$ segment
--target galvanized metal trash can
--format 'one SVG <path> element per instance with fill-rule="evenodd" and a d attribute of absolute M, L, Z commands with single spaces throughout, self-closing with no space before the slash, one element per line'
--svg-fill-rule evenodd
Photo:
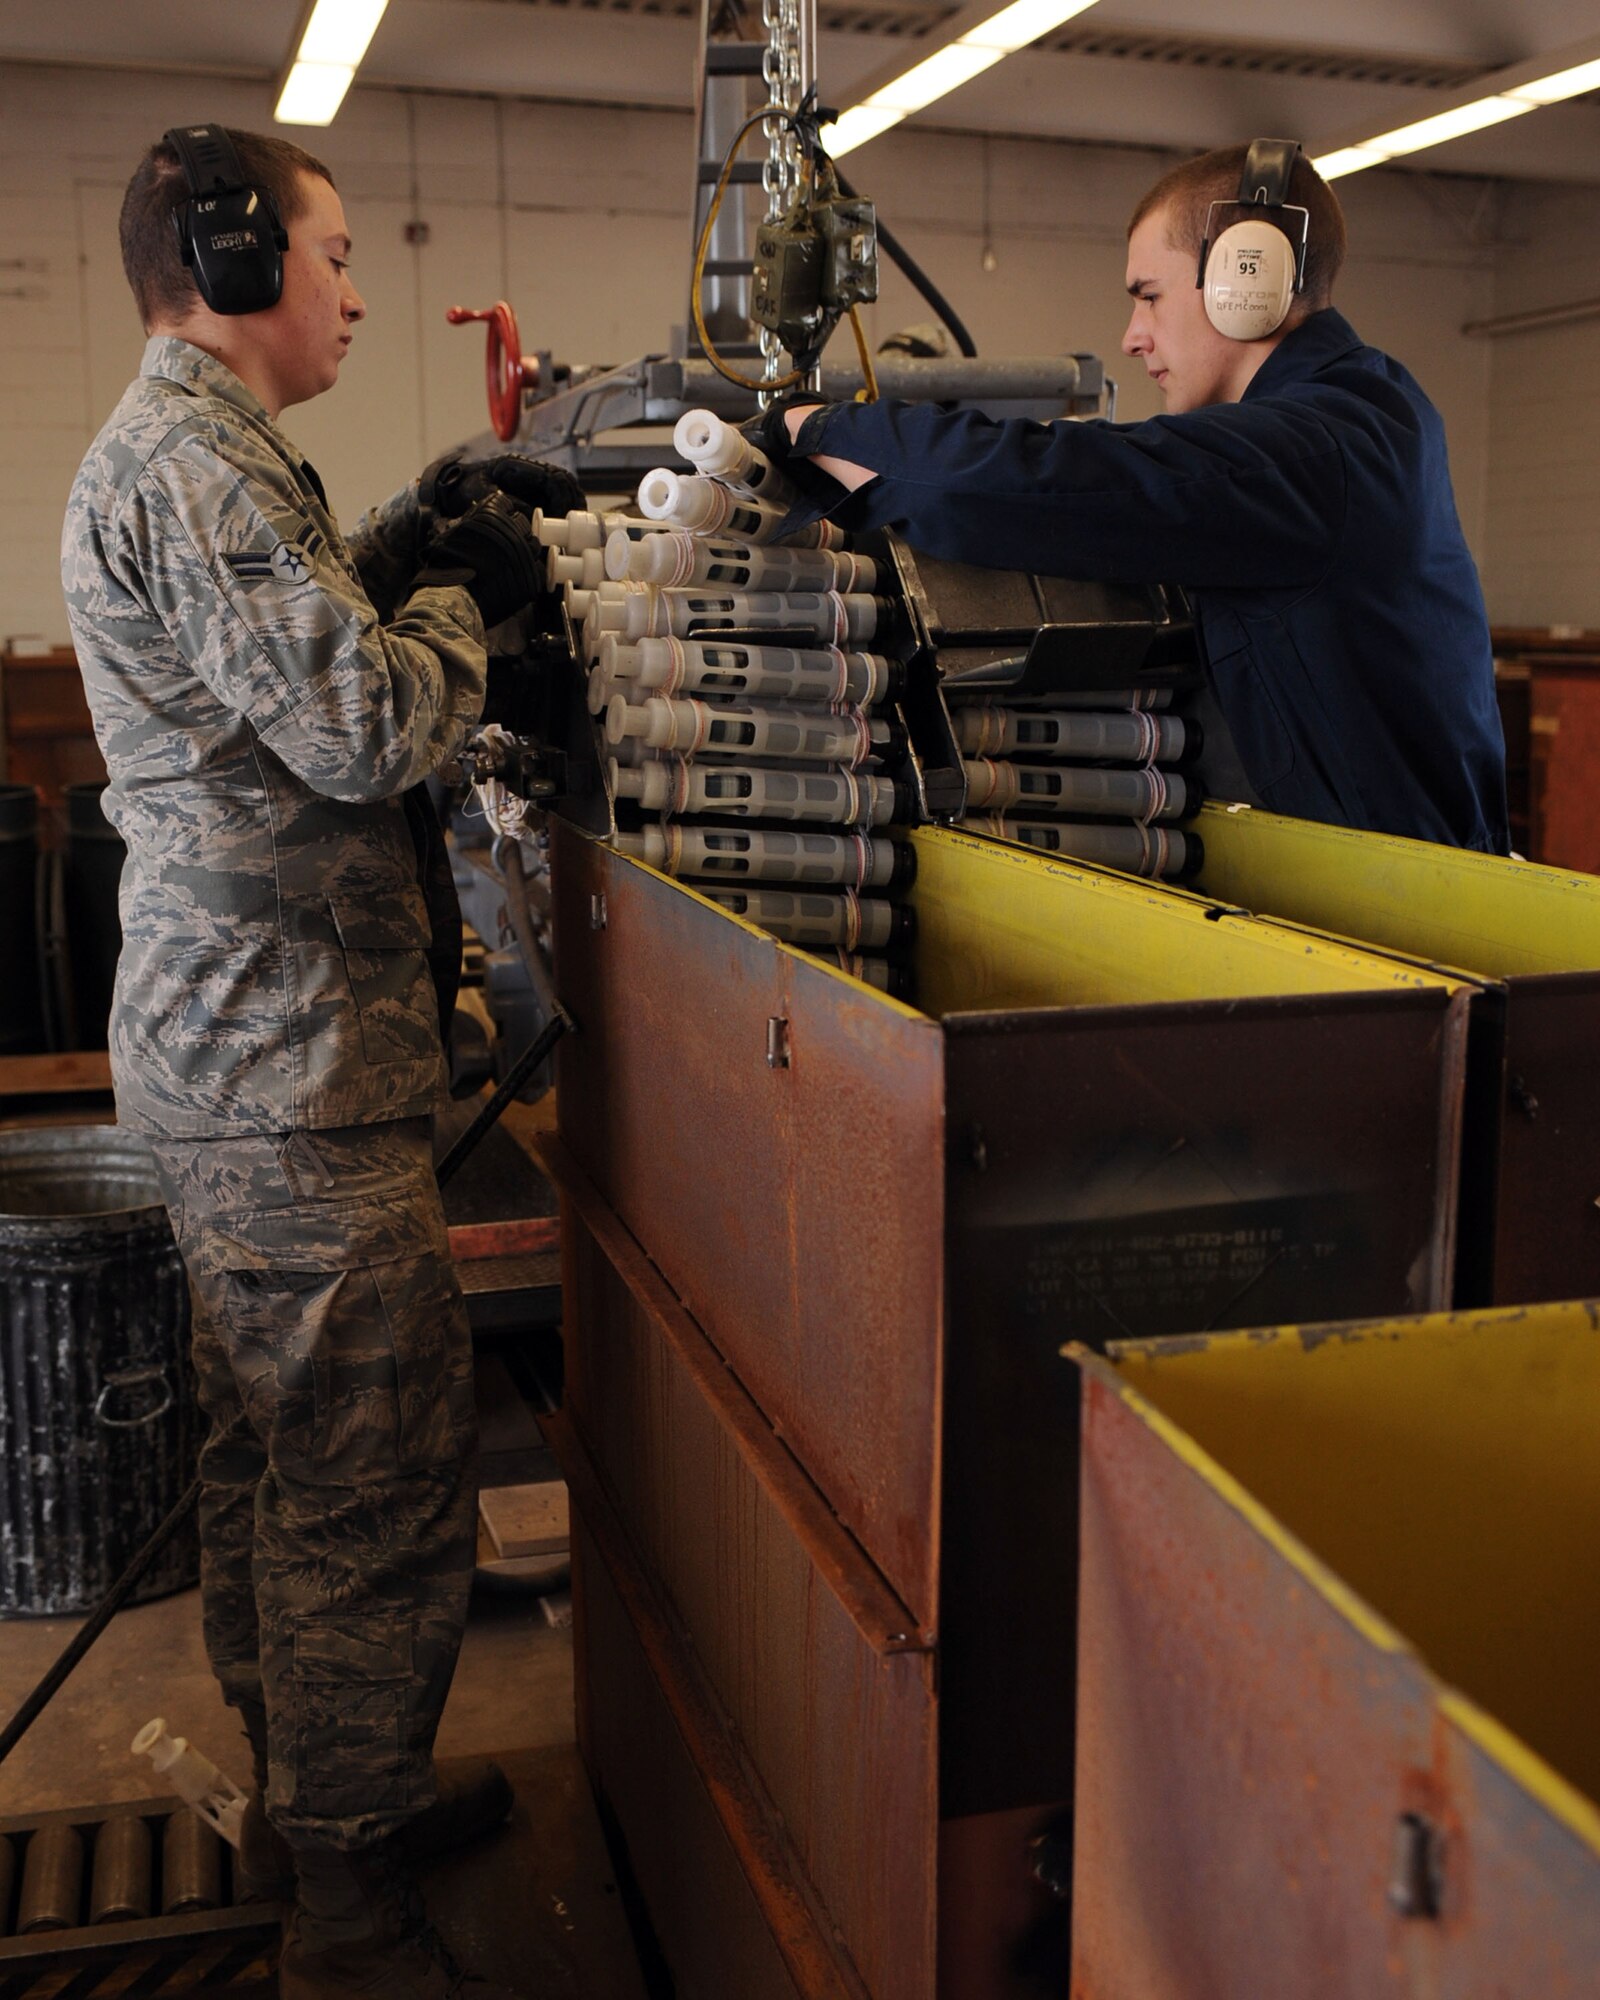
<path fill-rule="evenodd" d="M 1105 1360 L 1074 1347 L 1083 1389 L 1072 2000 L 1144 2000 L 1153 1995 L 1272 1996 L 1272 2000 L 1591 2000 L 1600 1985 L 1600 1738 L 1595 1722 L 1600 1651 L 1600 1303 L 1122 1343 Z"/>
<path fill-rule="evenodd" d="M 115 1580 L 193 1478 L 202 1425 L 189 1356 L 189 1287 L 147 1149 L 138 1136 L 110 1125 L 0 1130 L 0 1615 L 43 1615 L 88 1610 Z M 198 1578 L 198 1545 L 192 1521 L 155 1562 L 135 1595 L 141 1601 L 193 1584 Z"/>

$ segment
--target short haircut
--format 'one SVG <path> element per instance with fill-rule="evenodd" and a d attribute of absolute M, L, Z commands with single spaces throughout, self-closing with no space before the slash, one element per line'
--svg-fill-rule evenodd
<path fill-rule="evenodd" d="M 119 230 L 123 266 L 146 331 L 158 321 L 180 321 L 200 297 L 190 271 L 182 262 L 172 215 L 190 193 L 183 167 L 175 151 L 163 139 L 151 146 L 130 179 L 120 211 Z M 313 174 L 333 185 L 333 176 L 325 164 L 292 142 L 224 127 L 234 147 L 246 183 L 272 195 L 286 229 L 308 206 L 301 173 Z"/>
<path fill-rule="evenodd" d="M 1193 157 L 1168 172 L 1143 197 L 1129 222 L 1128 235 L 1156 211 L 1166 211 L 1168 236 L 1173 247 L 1190 251 L 1198 261 L 1211 202 L 1236 200 L 1250 147 L 1240 144 Z M 1286 200 L 1308 211 L 1307 246 L 1303 288 L 1296 303 L 1302 310 L 1317 311 L 1329 305 L 1333 285 L 1344 259 L 1347 237 L 1342 210 L 1336 196 L 1302 153 L 1296 156 Z"/>

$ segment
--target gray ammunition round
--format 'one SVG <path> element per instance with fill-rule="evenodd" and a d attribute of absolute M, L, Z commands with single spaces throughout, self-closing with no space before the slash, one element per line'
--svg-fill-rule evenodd
<path fill-rule="evenodd" d="M 912 983 L 909 969 L 883 958 L 839 950 L 818 953 L 826 961 L 876 989 L 901 997 L 909 996 Z"/>
<path fill-rule="evenodd" d="M 149 1829 L 143 1818 L 131 1813 L 105 1819 L 95 1836 L 90 1901 L 90 1921 L 94 1924 L 148 1919 L 152 1909 L 152 1848 Z"/>
<path fill-rule="evenodd" d="M 984 832 L 1046 852 L 1058 854 L 1100 866 L 1152 878 L 1178 879 L 1194 875 L 1202 864 L 1201 839 L 1186 830 L 1153 825 L 1086 824 L 1064 820 L 1025 820 L 1001 814 L 963 822 L 972 831 Z"/>
<path fill-rule="evenodd" d="M 786 476 L 761 449 L 750 442 L 736 428 L 711 411 L 699 410 L 686 412 L 674 428 L 673 443 L 679 454 L 704 474 L 715 477 L 736 488 L 789 506 L 798 495 Z"/>
<path fill-rule="evenodd" d="M 848 552 L 786 546 L 764 547 L 731 537 L 703 536 L 674 530 L 635 539 L 622 530 L 612 535 L 606 543 L 605 570 L 610 579 L 652 583 L 665 588 L 713 583 L 740 590 L 824 590 L 873 592 L 878 577 L 875 563 Z"/>
<path fill-rule="evenodd" d="M 677 760 L 627 770 L 612 760 L 610 771 L 612 796 L 637 801 L 645 810 L 786 821 L 807 820 L 842 826 L 879 827 L 906 815 L 910 799 L 894 781 L 835 767 L 790 771 L 760 769 L 749 765 L 696 765 Z"/>
<path fill-rule="evenodd" d="M 691 757 L 707 749 L 754 758 L 835 764 L 854 769 L 890 741 L 887 724 L 873 724 L 862 709 L 850 708 L 837 713 L 802 708 L 735 704 L 713 707 L 701 701 L 649 697 L 635 705 L 621 692 L 612 698 L 606 710 L 605 733 L 613 745 L 629 738 L 641 740 L 649 747 Z"/>
<path fill-rule="evenodd" d="M 1152 768 L 1095 770 L 1075 767 L 964 759 L 968 811 L 1006 811 L 1017 805 L 1048 812 L 1137 819 L 1141 821 L 1182 819 L 1192 809 L 1190 787 L 1181 775 Z"/>
<path fill-rule="evenodd" d="M 995 757 L 1023 753 L 1045 757 L 1096 759 L 1135 764 L 1180 762 L 1185 754 L 1187 731 L 1182 718 L 1139 712 L 1095 712 L 1027 710 L 985 705 L 959 708 L 952 717 L 959 746 L 968 757 Z"/>
<path fill-rule="evenodd" d="M 665 638 L 643 639 L 630 646 L 609 632 L 601 640 L 594 680 L 602 682 L 608 695 L 622 690 L 635 700 L 640 692 L 718 694 L 738 699 L 785 701 L 814 706 L 848 703 L 868 707 L 888 694 L 894 675 L 890 662 L 880 655 L 823 647 L 807 649 Z M 591 694 L 590 708 L 598 714 L 605 704 Z"/>
<path fill-rule="evenodd" d="M 1166 687 L 1053 690 L 1048 699 L 1053 708 L 1107 712 L 1135 710 L 1165 711 L 1172 705 L 1173 689 Z M 967 698 L 958 685 L 947 690 L 957 705 L 964 705 Z"/>
<path fill-rule="evenodd" d="M 718 887 L 707 891 L 722 906 L 785 941 L 810 947 L 833 946 L 852 951 L 883 951 L 908 939 L 912 914 L 880 898 L 861 898 L 849 889 L 836 893 L 759 888 L 735 889 Z"/>
<path fill-rule="evenodd" d="M 19 1935 L 75 1927 L 80 1925 L 84 1859 L 84 1844 L 78 1827 L 52 1821 L 36 1829 L 29 1838 L 24 1861 L 16 1930 Z"/>
<path fill-rule="evenodd" d="M 186 1808 L 172 1811 L 165 1822 L 162 1851 L 162 1914 L 167 1915 L 220 1908 L 222 1898 L 222 1844 L 214 1829 Z"/>
<path fill-rule="evenodd" d="M 865 593 L 843 594 L 829 590 L 743 592 L 703 587 L 666 589 L 646 584 L 630 588 L 617 598 L 596 592 L 585 618 L 586 649 L 597 652 L 601 637 L 609 631 L 630 642 L 650 637 L 707 638 L 719 632 L 808 634 L 827 644 L 839 646 L 874 638 L 888 617 L 889 607 L 882 600 Z"/>
<path fill-rule="evenodd" d="M 784 829 L 687 827 L 674 823 L 618 833 L 613 841 L 619 851 L 676 877 L 844 885 L 860 890 L 904 885 L 914 873 L 914 851 L 910 846 L 862 835 L 788 831 Z"/>
<path fill-rule="evenodd" d="M 637 492 L 641 512 L 651 521 L 699 535 L 723 535 L 761 546 L 776 541 L 787 507 L 735 491 L 715 478 L 700 473 L 684 475 L 663 467 L 646 474 Z M 842 546 L 844 534 L 832 524 L 823 520 L 785 537 L 787 547 L 827 549 Z"/>

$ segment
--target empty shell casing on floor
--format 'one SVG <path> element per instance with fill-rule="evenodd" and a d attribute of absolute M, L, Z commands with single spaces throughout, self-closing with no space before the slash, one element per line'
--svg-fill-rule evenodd
<path fill-rule="evenodd" d="M 212 1828 L 187 1809 L 170 1812 L 164 1827 L 162 1852 L 162 1910 L 165 1915 L 219 1908 L 222 1900 L 222 1842 Z"/>
<path fill-rule="evenodd" d="M 691 757 L 704 750 L 719 750 L 755 758 L 806 761 L 856 767 L 890 744 L 889 724 L 870 720 L 863 709 L 849 707 L 837 713 L 803 708 L 738 704 L 713 707 L 702 701 L 652 696 L 635 705 L 619 692 L 606 707 L 605 732 L 611 744 L 632 737 L 655 749 L 668 750 Z"/>
<path fill-rule="evenodd" d="M 144 1819 L 134 1813 L 106 1818 L 95 1834 L 89 1914 L 91 1924 L 147 1919 L 152 1913 L 152 1846 L 149 1828 Z"/>
<path fill-rule="evenodd" d="M 664 588 L 648 584 L 630 589 L 618 598 L 596 593 L 585 617 L 585 649 L 597 653 L 601 636 L 611 632 L 630 642 L 650 637 L 707 638 L 719 632 L 806 634 L 834 647 L 873 639 L 893 621 L 893 607 L 884 600 L 865 593 L 844 594 L 829 590 L 743 592 L 710 588 Z"/>
<path fill-rule="evenodd" d="M 664 827 L 648 826 L 636 832 L 619 832 L 613 841 L 619 851 L 671 875 L 722 881 L 729 880 L 844 885 L 859 889 L 905 886 L 915 873 L 912 848 L 871 836 L 750 828 L 704 828 L 671 824 Z"/>
<path fill-rule="evenodd" d="M 862 898 L 849 889 L 834 894 L 765 888 L 737 889 L 717 887 L 706 890 L 720 905 L 787 942 L 813 947 L 833 946 L 852 951 L 884 951 L 909 944 L 913 928 L 912 913 L 881 898 Z"/>
<path fill-rule="evenodd" d="M 964 821 L 969 830 L 988 833 L 1045 852 L 1062 854 L 1097 865 L 1152 878 L 1181 878 L 1196 875 L 1203 864 L 1203 848 L 1198 836 L 1185 830 L 1152 825 L 1085 824 L 1067 820 L 1026 820 L 1002 814 Z"/>
<path fill-rule="evenodd" d="M 611 762 L 612 796 L 637 801 L 646 811 L 667 811 L 677 814 L 710 814 L 786 821 L 809 820 L 840 826 L 878 827 L 910 816 L 912 801 L 909 792 L 890 779 L 834 768 L 788 772 L 745 766 L 692 766 L 676 759 L 671 764 L 654 763 L 630 770 Z"/>
<path fill-rule="evenodd" d="M 1198 804 L 1184 777 L 1154 768 L 1097 770 L 1070 766 L 1036 765 L 964 759 L 968 810 L 1004 810 L 1019 804 L 1035 810 L 1148 820 L 1182 818 Z"/>
<path fill-rule="evenodd" d="M 788 546 L 762 547 L 733 537 L 705 537 L 673 530 L 634 539 L 624 532 L 614 533 L 606 542 L 605 569 L 610 579 L 652 583 L 668 589 L 707 582 L 741 590 L 821 590 L 873 592 L 878 572 L 872 560 L 841 550 L 811 549 Z"/>
<path fill-rule="evenodd" d="M 1179 717 L 1138 712 L 1031 711 L 984 705 L 958 708 L 952 717 L 959 748 L 970 757 L 996 757 L 1024 751 L 1035 756 L 1109 760 L 1135 764 L 1180 762 L 1192 744 L 1192 727 Z"/>
<path fill-rule="evenodd" d="M 80 1924 L 84 1867 L 84 1843 L 78 1828 L 64 1823 L 48 1823 L 35 1830 L 28 1841 L 24 1862 L 16 1928 L 19 1935 L 74 1927 Z"/>
<path fill-rule="evenodd" d="M 647 474 L 638 488 L 639 511 L 648 519 L 696 535 L 724 534 L 758 546 L 776 540 L 787 508 L 734 490 L 714 478 L 697 473 L 684 475 L 662 467 Z M 843 531 L 826 521 L 814 523 L 784 538 L 788 547 L 829 549 L 843 546 Z"/>
<path fill-rule="evenodd" d="M 750 700 L 790 702 L 814 706 L 844 703 L 871 705 L 889 693 L 900 675 L 884 656 L 829 647 L 802 649 L 659 638 L 628 644 L 607 633 L 600 642 L 596 671 L 591 678 L 590 709 L 598 714 L 611 694 L 621 691 L 637 700 L 641 692 L 715 694 Z M 605 690 L 603 697 L 592 692 L 596 683 Z"/>
<path fill-rule="evenodd" d="M 672 440 L 678 453 L 701 472 L 747 492 L 787 506 L 798 496 L 789 479 L 766 454 L 726 421 L 708 410 L 687 411 L 676 424 Z"/>

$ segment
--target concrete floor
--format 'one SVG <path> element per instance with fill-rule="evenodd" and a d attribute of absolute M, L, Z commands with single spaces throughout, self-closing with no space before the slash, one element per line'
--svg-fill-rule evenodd
<path fill-rule="evenodd" d="M 440 1757 L 494 1754 L 517 1785 L 517 1806 L 505 1832 L 429 1871 L 428 1902 L 441 1930 L 472 1969 L 544 2000 L 645 2000 L 645 1988 L 573 1735 L 571 1634 L 548 1625 L 535 1598 L 478 1592 L 439 1739 Z M 0 1817 L 159 1796 L 168 1790 L 148 1763 L 128 1754 L 133 1734 L 158 1713 L 241 1783 L 249 1776 L 249 1757 L 242 1732 L 220 1699 L 201 1645 L 198 1592 L 191 1590 L 121 1612 L 0 1770 Z M 0 1623 L 0 1714 L 10 1714 L 77 1628 L 78 1619 L 60 1618 Z"/>

